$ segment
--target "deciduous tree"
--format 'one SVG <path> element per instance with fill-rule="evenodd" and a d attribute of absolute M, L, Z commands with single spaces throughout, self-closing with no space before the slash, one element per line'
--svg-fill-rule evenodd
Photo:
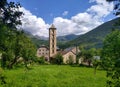
<path fill-rule="evenodd" d="M 3 24 L 13 28 L 16 29 L 17 25 L 21 25 L 21 21 L 20 18 L 23 14 L 23 12 L 22 12 L 18 9 L 22 6 L 18 3 L 10 2 L 8 4 L 7 0 L 0 0 L 0 20 Z"/>
<path fill-rule="evenodd" d="M 102 53 L 102 66 L 103 66 L 106 71 L 107 69 L 107 75 L 108 79 L 107 83 L 107 87 L 120 87 L 120 48 L 119 50 L 120 46 L 120 31 L 118 30 L 116 30 L 114 31 L 108 35 L 105 39 L 103 48 Z"/>

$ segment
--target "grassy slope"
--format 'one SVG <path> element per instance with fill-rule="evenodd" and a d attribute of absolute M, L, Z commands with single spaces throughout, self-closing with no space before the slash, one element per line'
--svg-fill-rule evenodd
<path fill-rule="evenodd" d="M 97 73 L 98 74 L 94 75 L 94 69 L 90 68 L 80 67 L 62 66 L 52 65 L 43 65 L 39 66 L 33 67 L 33 69 L 28 71 L 25 71 L 23 68 L 14 70 L 5 70 L 5 74 L 7 78 L 7 85 L 4 87 L 105 87 L 105 83 L 106 79 L 105 76 L 105 72 L 103 71 L 97 71 Z"/>

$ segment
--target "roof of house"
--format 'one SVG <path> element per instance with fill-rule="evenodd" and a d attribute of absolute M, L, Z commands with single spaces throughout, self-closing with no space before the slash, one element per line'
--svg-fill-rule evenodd
<path fill-rule="evenodd" d="M 75 51 L 74 53 L 73 50 L 75 47 L 70 47 L 68 48 L 67 48 L 63 51 L 62 52 L 61 51 L 62 55 L 68 54 L 66 53 L 71 52 L 76 55 Z"/>
<path fill-rule="evenodd" d="M 43 45 L 42 45 L 38 48 L 45 48 L 49 49 L 47 46 Z"/>

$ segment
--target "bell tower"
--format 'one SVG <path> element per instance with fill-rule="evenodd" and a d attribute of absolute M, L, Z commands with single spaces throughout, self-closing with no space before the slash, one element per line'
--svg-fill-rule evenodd
<path fill-rule="evenodd" d="M 49 58 L 53 57 L 56 53 L 56 29 L 54 25 L 52 24 L 50 28 L 49 29 Z"/>

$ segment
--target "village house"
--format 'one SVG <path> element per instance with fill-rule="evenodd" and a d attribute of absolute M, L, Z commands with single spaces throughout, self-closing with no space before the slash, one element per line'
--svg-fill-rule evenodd
<path fill-rule="evenodd" d="M 68 48 L 61 52 L 63 57 L 63 63 L 66 64 L 71 63 L 69 62 L 76 63 L 76 49 L 77 51 L 76 47 L 71 47 L 69 48 Z"/>
<path fill-rule="evenodd" d="M 45 59 L 45 61 L 49 61 L 49 50 L 47 46 L 43 45 L 37 50 L 37 57 L 42 57 L 42 55 Z"/>

